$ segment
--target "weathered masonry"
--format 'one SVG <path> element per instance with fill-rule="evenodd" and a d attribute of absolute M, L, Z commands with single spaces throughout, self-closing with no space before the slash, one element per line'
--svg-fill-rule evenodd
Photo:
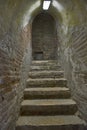
<path fill-rule="evenodd" d="M 30 81 L 32 77 L 29 77 L 29 73 L 31 72 L 30 67 L 32 64 L 32 60 L 46 60 L 54 60 L 59 63 L 64 73 L 64 77 L 67 81 L 67 86 L 70 91 L 72 100 L 76 102 L 78 110 L 77 114 L 87 125 L 87 14 L 87 0 L 52 0 L 49 10 L 43 10 L 42 5 L 44 0 L 0 0 L 0 130 L 14 130 L 16 126 L 17 121 L 20 116 L 21 109 L 21 105 L 23 101 L 24 94 L 27 83 L 28 77 Z M 54 72 L 52 71 L 53 67 L 55 72 L 57 66 L 51 66 L 51 68 L 48 65 L 48 68 L 44 66 L 44 67 L 46 73 L 37 72 L 38 74 L 34 73 L 34 82 L 36 75 L 43 77 L 44 76 L 50 75 L 55 76 Z M 33 68 L 35 72 L 39 67 L 35 64 Z M 51 74 L 49 72 L 45 69 L 51 69 Z M 40 66 L 40 69 L 43 69 L 43 67 Z M 55 79 L 54 76 L 50 78 Z M 46 83 L 50 81 L 45 80 Z M 53 81 L 53 79 L 49 84 Z"/>
<path fill-rule="evenodd" d="M 57 41 L 58 43 L 57 38 L 57 34 L 56 25 L 55 21 L 52 16 L 51 16 L 47 13 L 42 13 L 40 14 L 34 19 L 32 31 L 32 43 L 33 59 L 38 60 L 51 60 L 55 59 L 53 60 L 57 59 L 57 45 L 58 47 Z"/>

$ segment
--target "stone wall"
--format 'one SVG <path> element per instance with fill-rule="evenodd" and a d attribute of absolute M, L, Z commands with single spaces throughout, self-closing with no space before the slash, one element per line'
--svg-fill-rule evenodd
<path fill-rule="evenodd" d="M 38 15 L 34 20 L 32 28 L 32 42 L 33 54 L 33 58 L 36 59 L 49 60 L 58 58 L 57 57 L 57 40 L 56 29 L 56 25 L 54 20 L 52 16 L 51 16 L 47 13 L 42 13 Z"/>
<path fill-rule="evenodd" d="M 78 111 L 78 115 L 86 121 L 87 121 L 87 89 L 87 27 L 82 25 L 83 26 L 69 26 L 68 30 L 66 34 L 63 32 L 62 27 L 65 31 L 66 26 L 65 28 L 64 25 L 61 25 L 61 27 L 58 27 L 58 31 L 60 42 L 60 48 L 58 50 L 59 54 L 59 58 L 63 60 L 62 61 L 61 63 L 64 69 L 65 73 L 65 77 L 67 78 L 68 82 L 68 87 L 69 87 L 71 91 L 72 97 L 77 103 L 79 112 Z M 65 39 L 64 41 L 62 40 L 63 38 Z"/>
<path fill-rule="evenodd" d="M 30 21 L 33 17 L 31 16 L 34 16 L 42 11 L 42 7 L 40 5 L 41 1 L 39 0 L 0 0 L 0 130 L 14 130 L 15 125 L 15 121 L 16 121 L 19 113 L 20 105 L 21 102 L 23 97 L 23 92 L 26 85 L 26 80 L 28 76 L 29 69 L 31 61 L 31 55 L 32 51 L 31 46 L 31 26 Z M 66 77 L 68 81 L 68 85 L 70 88 L 72 95 L 72 96 L 76 101 L 78 105 L 78 109 L 80 113 L 80 116 L 87 121 L 87 27 L 87 23 L 86 25 L 87 19 L 87 14 L 86 16 L 87 8 L 87 1 L 85 0 L 54 0 L 54 7 L 50 8 L 49 12 L 55 17 L 56 21 L 57 24 L 58 20 L 59 20 L 61 24 L 57 27 L 54 26 L 54 22 L 51 23 L 55 28 L 49 28 L 49 32 L 44 36 L 48 36 L 44 42 L 48 41 L 49 35 L 51 38 L 49 41 L 48 48 L 49 46 L 51 56 L 48 55 L 48 50 L 49 49 L 45 50 L 46 58 L 50 57 L 51 58 L 55 58 L 53 50 L 52 52 L 51 50 L 53 47 L 57 49 L 58 48 L 55 52 L 58 52 L 58 60 L 60 59 L 62 65 L 65 71 L 65 77 Z M 58 45 L 54 44 L 56 40 L 56 35 L 55 29 L 56 28 L 57 28 L 58 40 L 59 40 Z M 38 23 L 38 29 L 40 29 L 40 23 Z M 37 44 L 33 44 L 35 45 L 39 44 L 37 39 Z M 45 28 L 44 29 L 48 28 L 43 26 Z M 50 19 L 49 22 L 51 21 Z M 40 44 L 42 43 L 41 41 Z"/>
<path fill-rule="evenodd" d="M 15 125 L 15 122 L 19 113 L 20 108 L 20 104 L 23 96 L 23 92 L 26 85 L 26 82 L 28 74 L 29 68 L 31 61 L 31 41 L 28 39 L 31 37 L 30 30 L 31 30 L 29 26 L 28 28 L 26 28 L 20 32 L 19 37 L 20 35 L 19 39 L 14 39 L 10 32 L 3 37 L 5 38 L 0 41 L 0 107 L 1 105 L 0 110 L 0 130 L 13 130 Z M 25 30 L 27 32 L 25 34 Z M 27 36 L 26 38 L 26 34 L 27 33 Z"/>
<path fill-rule="evenodd" d="M 31 55 L 32 51 L 31 44 L 31 34 L 32 26 L 29 17 L 32 14 L 28 13 L 27 15 L 27 13 L 32 5 L 34 1 L 24 0 L 0 0 L 0 130 L 14 130 L 15 128 L 16 121 L 18 118 L 19 113 L 20 109 L 20 105 L 23 98 L 23 92 L 26 86 L 26 81 L 28 77 L 28 74 L 31 62 Z M 39 0 L 35 1 L 37 2 L 35 6 L 39 5 Z"/>
<path fill-rule="evenodd" d="M 0 130 L 14 130 L 15 124 L 16 121 L 19 113 L 20 108 L 20 104 L 23 97 L 23 92 L 26 85 L 26 81 L 28 74 L 29 68 L 31 61 L 31 50 L 32 52 L 31 45 L 31 24 L 30 24 L 24 28 L 21 28 L 21 26 L 18 27 L 17 20 L 13 21 L 10 22 L 12 13 L 13 13 L 14 8 L 8 7 L 8 4 L 4 3 L 4 1 L 0 1 Z M 5 16 L 8 12 L 8 16 L 5 17 Z M 4 9 L 5 8 L 4 12 L 2 9 Z M 11 4 L 10 2 L 9 4 Z M 14 21 L 14 25 L 13 23 Z M 13 5 L 14 7 L 14 4 Z M 16 9 L 16 6 L 15 7 Z"/>

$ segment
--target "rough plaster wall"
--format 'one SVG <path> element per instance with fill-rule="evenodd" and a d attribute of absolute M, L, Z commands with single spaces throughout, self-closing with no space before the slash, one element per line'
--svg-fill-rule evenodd
<path fill-rule="evenodd" d="M 31 50 L 29 38 L 31 37 L 28 34 L 27 37 L 28 41 L 22 39 L 22 43 L 19 39 L 18 41 L 12 37 L 11 33 L 7 34 L 6 35 L 0 42 L 0 77 L 0 107 L 0 126 L 1 130 L 11 130 L 14 128 L 15 122 L 16 119 L 20 108 L 20 104 L 23 94 L 23 90 L 24 90 L 27 77 L 29 68 L 29 65 L 31 61 Z M 25 32 L 24 32 L 19 32 L 22 34 L 18 34 L 21 36 L 22 35 L 24 36 L 21 38 L 25 38 L 24 37 Z M 26 32 L 26 33 L 30 33 L 28 32 Z M 25 45 L 26 43 L 26 47 Z M 27 46 L 27 50 L 26 48 Z"/>
<path fill-rule="evenodd" d="M 61 12 L 63 13 L 61 13 L 63 17 L 62 17 L 63 22 L 62 23 L 61 21 L 59 26 L 57 25 L 57 33 L 59 40 L 59 44 L 58 53 L 59 61 L 61 61 L 61 64 L 64 69 L 65 73 L 65 77 L 67 78 L 68 82 L 68 87 L 69 87 L 71 91 L 72 97 L 77 103 L 79 112 L 78 113 L 81 117 L 82 118 L 87 121 L 87 16 L 85 15 L 87 11 L 87 1 L 85 0 L 75 0 L 71 1 L 65 0 L 61 1 L 59 0 L 59 1 L 63 8 L 64 10 L 66 7 L 65 13 L 64 15 L 63 9 Z M 72 3 L 73 1 L 73 5 Z"/>
<path fill-rule="evenodd" d="M 66 29 L 66 26 L 62 25 L 61 26 L 60 28 L 58 25 L 58 32 L 60 41 L 60 48 L 58 50 L 59 54 L 59 58 L 63 60 L 62 61 L 61 63 L 64 69 L 65 73 L 65 77 L 67 78 L 68 82 L 68 87 L 69 87 L 71 91 L 72 97 L 77 103 L 79 112 L 78 115 L 82 118 L 87 121 L 87 27 L 82 25 L 83 26 L 69 26 L 67 33 L 64 33 L 64 31 L 62 31 Z M 62 40 L 65 39 L 64 41 Z"/>
<path fill-rule="evenodd" d="M 31 25 L 26 27 L 22 30 L 20 27 L 21 25 L 20 20 L 22 16 L 29 8 L 35 0 L 29 1 L 31 0 L 0 0 L 0 129 L 3 130 L 14 130 L 15 120 L 18 115 L 18 112 L 20 107 L 20 103 L 22 99 L 23 91 L 25 87 L 27 77 L 27 73 L 29 68 L 31 56 L 31 33 L 30 35 L 31 29 Z M 58 28 L 58 36 L 60 40 L 60 48 L 58 48 L 58 49 L 60 53 L 60 56 L 58 52 L 59 59 L 61 56 L 62 62 L 62 64 L 65 69 L 65 75 L 68 80 L 68 86 L 70 87 L 72 94 L 73 98 L 77 101 L 78 107 L 82 117 L 86 120 L 87 120 L 87 93 L 86 95 L 87 89 L 87 78 L 86 80 L 87 74 L 87 57 L 86 59 L 87 53 L 86 49 L 87 47 L 87 31 L 84 24 L 87 20 L 86 11 L 87 13 L 87 1 L 85 0 L 61 0 L 63 1 L 59 0 L 57 1 L 64 5 L 64 9 L 67 8 L 67 13 L 65 10 L 61 14 L 66 13 L 66 15 L 64 14 L 63 19 L 63 23 L 67 23 L 67 25 L 66 26 L 61 24 L 60 28 Z M 59 13 L 55 9 L 53 15 L 57 16 Z M 63 30 L 68 30 L 68 32 L 64 33 L 66 32 Z M 32 7 L 29 11 L 33 10 L 33 8 Z M 79 7 L 79 11 L 77 7 L 77 5 Z M 67 22 L 68 18 L 70 20 Z M 73 26 L 70 26 L 70 22 L 71 24 Z M 81 49 L 79 47 L 80 45 Z"/>
<path fill-rule="evenodd" d="M 29 25 L 26 27 L 22 29 L 23 28 L 18 27 L 18 19 L 15 19 L 15 15 L 13 16 L 11 16 L 17 12 L 14 11 L 14 8 L 16 8 L 16 4 L 15 7 L 11 5 L 12 4 L 9 0 L 9 4 L 4 2 L 8 2 L 6 1 L 0 1 L 0 130 L 14 130 L 15 122 L 19 113 L 20 105 L 23 95 L 23 91 L 26 85 L 26 81 L 31 60 L 31 25 Z M 15 21 L 14 20 L 12 21 L 13 18 Z M 4 12 L 3 10 L 4 8 Z M 16 12 L 14 13 L 12 12 Z M 6 16 L 8 17 L 5 17 Z"/>
<path fill-rule="evenodd" d="M 37 8 L 40 4 L 40 0 L 31 0 L 33 1 L 27 0 L 0 0 L 0 130 L 14 130 L 15 126 L 15 123 L 19 114 L 20 106 L 21 100 L 22 102 L 24 88 L 26 87 L 26 81 L 28 77 L 28 74 L 32 57 L 31 56 L 32 51 L 31 46 L 31 27 L 32 27 L 30 22 L 31 16 L 31 14 L 35 7 Z"/>
<path fill-rule="evenodd" d="M 75 81 L 72 84 L 74 92 L 73 97 L 77 102 L 79 111 L 81 112 L 83 118 L 87 121 L 87 27 L 85 26 L 77 26 L 73 28 L 70 29 L 72 29 L 71 38 L 71 46 L 69 51 L 70 53 L 70 59 L 69 63 L 73 66 L 70 67 L 72 67 L 71 71 L 72 69 L 72 81 Z"/>
<path fill-rule="evenodd" d="M 33 57 L 36 57 L 36 52 L 43 52 L 43 59 L 46 60 L 56 59 L 57 57 L 57 41 L 56 30 L 55 21 L 52 16 L 51 16 L 47 13 L 42 13 L 38 15 L 34 20 L 32 28 L 33 32 L 32 30 L 32 39 Z"/>

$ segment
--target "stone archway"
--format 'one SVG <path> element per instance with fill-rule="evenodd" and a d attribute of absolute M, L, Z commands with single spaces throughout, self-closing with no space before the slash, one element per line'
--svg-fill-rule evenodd
<path fill-rule="evenodd" d="M 32 51 L 33 59 L 36 60 L 53 60 L 57 59 L 57 40 L 56 29 L 56 25 L 55 21 L 53 17 L 47 13 L 40 13 L 40 14 L 36 16 L 33 22 L 32 27 Z"/>

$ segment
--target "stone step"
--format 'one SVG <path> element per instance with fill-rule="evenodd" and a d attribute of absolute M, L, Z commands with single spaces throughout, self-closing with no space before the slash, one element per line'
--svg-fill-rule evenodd
<path fill-rule="evenodd" d="M 75 102 L 71 99 L 42 99 L 38 100 L 24 100 L 21 105 L 21 115 L 28 115 L 26 116 L 31 115 L 70 115 L 75 114 L 76 110 L 77 112 L 77 107 Z"/>
<path fill-rule="evenodd" d="M 59 65 L 53 65 L 49 66 L 51 65 L 43 66 L 37 66 L 39 65 L 36 66 L 34 65 L 30 67 L 31 71 L 36 71 L 49 70 L 54 70 L 61 71 L 61 66 Z"/>
<path fill-rule="evenodd" d="M 32 65 L 31 63 L 32 67 L 33 65 L 38 66 L 45 66 L 50 65 L 48 66 L 56 65 L 60 65 L 57 60 L 41 60 L 37 61 L 39 60 L 34 61 L 36 60 L 32 61 Z"/>
<path fill-rule="evenodd" d="M 40 78 L 42 79 L 29 79 L 28 78 L 26 87 L 28 88 L 29 86 L 29 88 L 32 87 L 66 87 L 67 85 L 67 80 L 64 78 L 42 78 L 44 79 Z"/>
<path fill-rule="evenodd" d="M 76 116 L 71 116 L 73 115 L 68 116 L 62 115 L 64 116 L 28 116 L 30 117 L 26 116 L 21 116 L 18 120 L 16 126 L 16 130 L 86 130 L 84 126 L 84 122 L 79 118 Z"/>
<path fill-rule="evenodd" d="M 52 87 L 54 88 L 50 87 L 48 88 L 26 88 L 24 92 L 24 99 L 55 99 L 59 98 L 63 99 L 66 98 L 64 99 L 69 98 L 70 98 L 71 94 L 70 96 L 70 92 L 68 88 L 62 87 L 64 88 L 60 87 Z"/>
<path fill-rule="evenodd" d="M 29 72 L 29 77 L 32 78 L 63 78 L 64 76 L 64 71 L 31 71 L 33 72 Z"/>

